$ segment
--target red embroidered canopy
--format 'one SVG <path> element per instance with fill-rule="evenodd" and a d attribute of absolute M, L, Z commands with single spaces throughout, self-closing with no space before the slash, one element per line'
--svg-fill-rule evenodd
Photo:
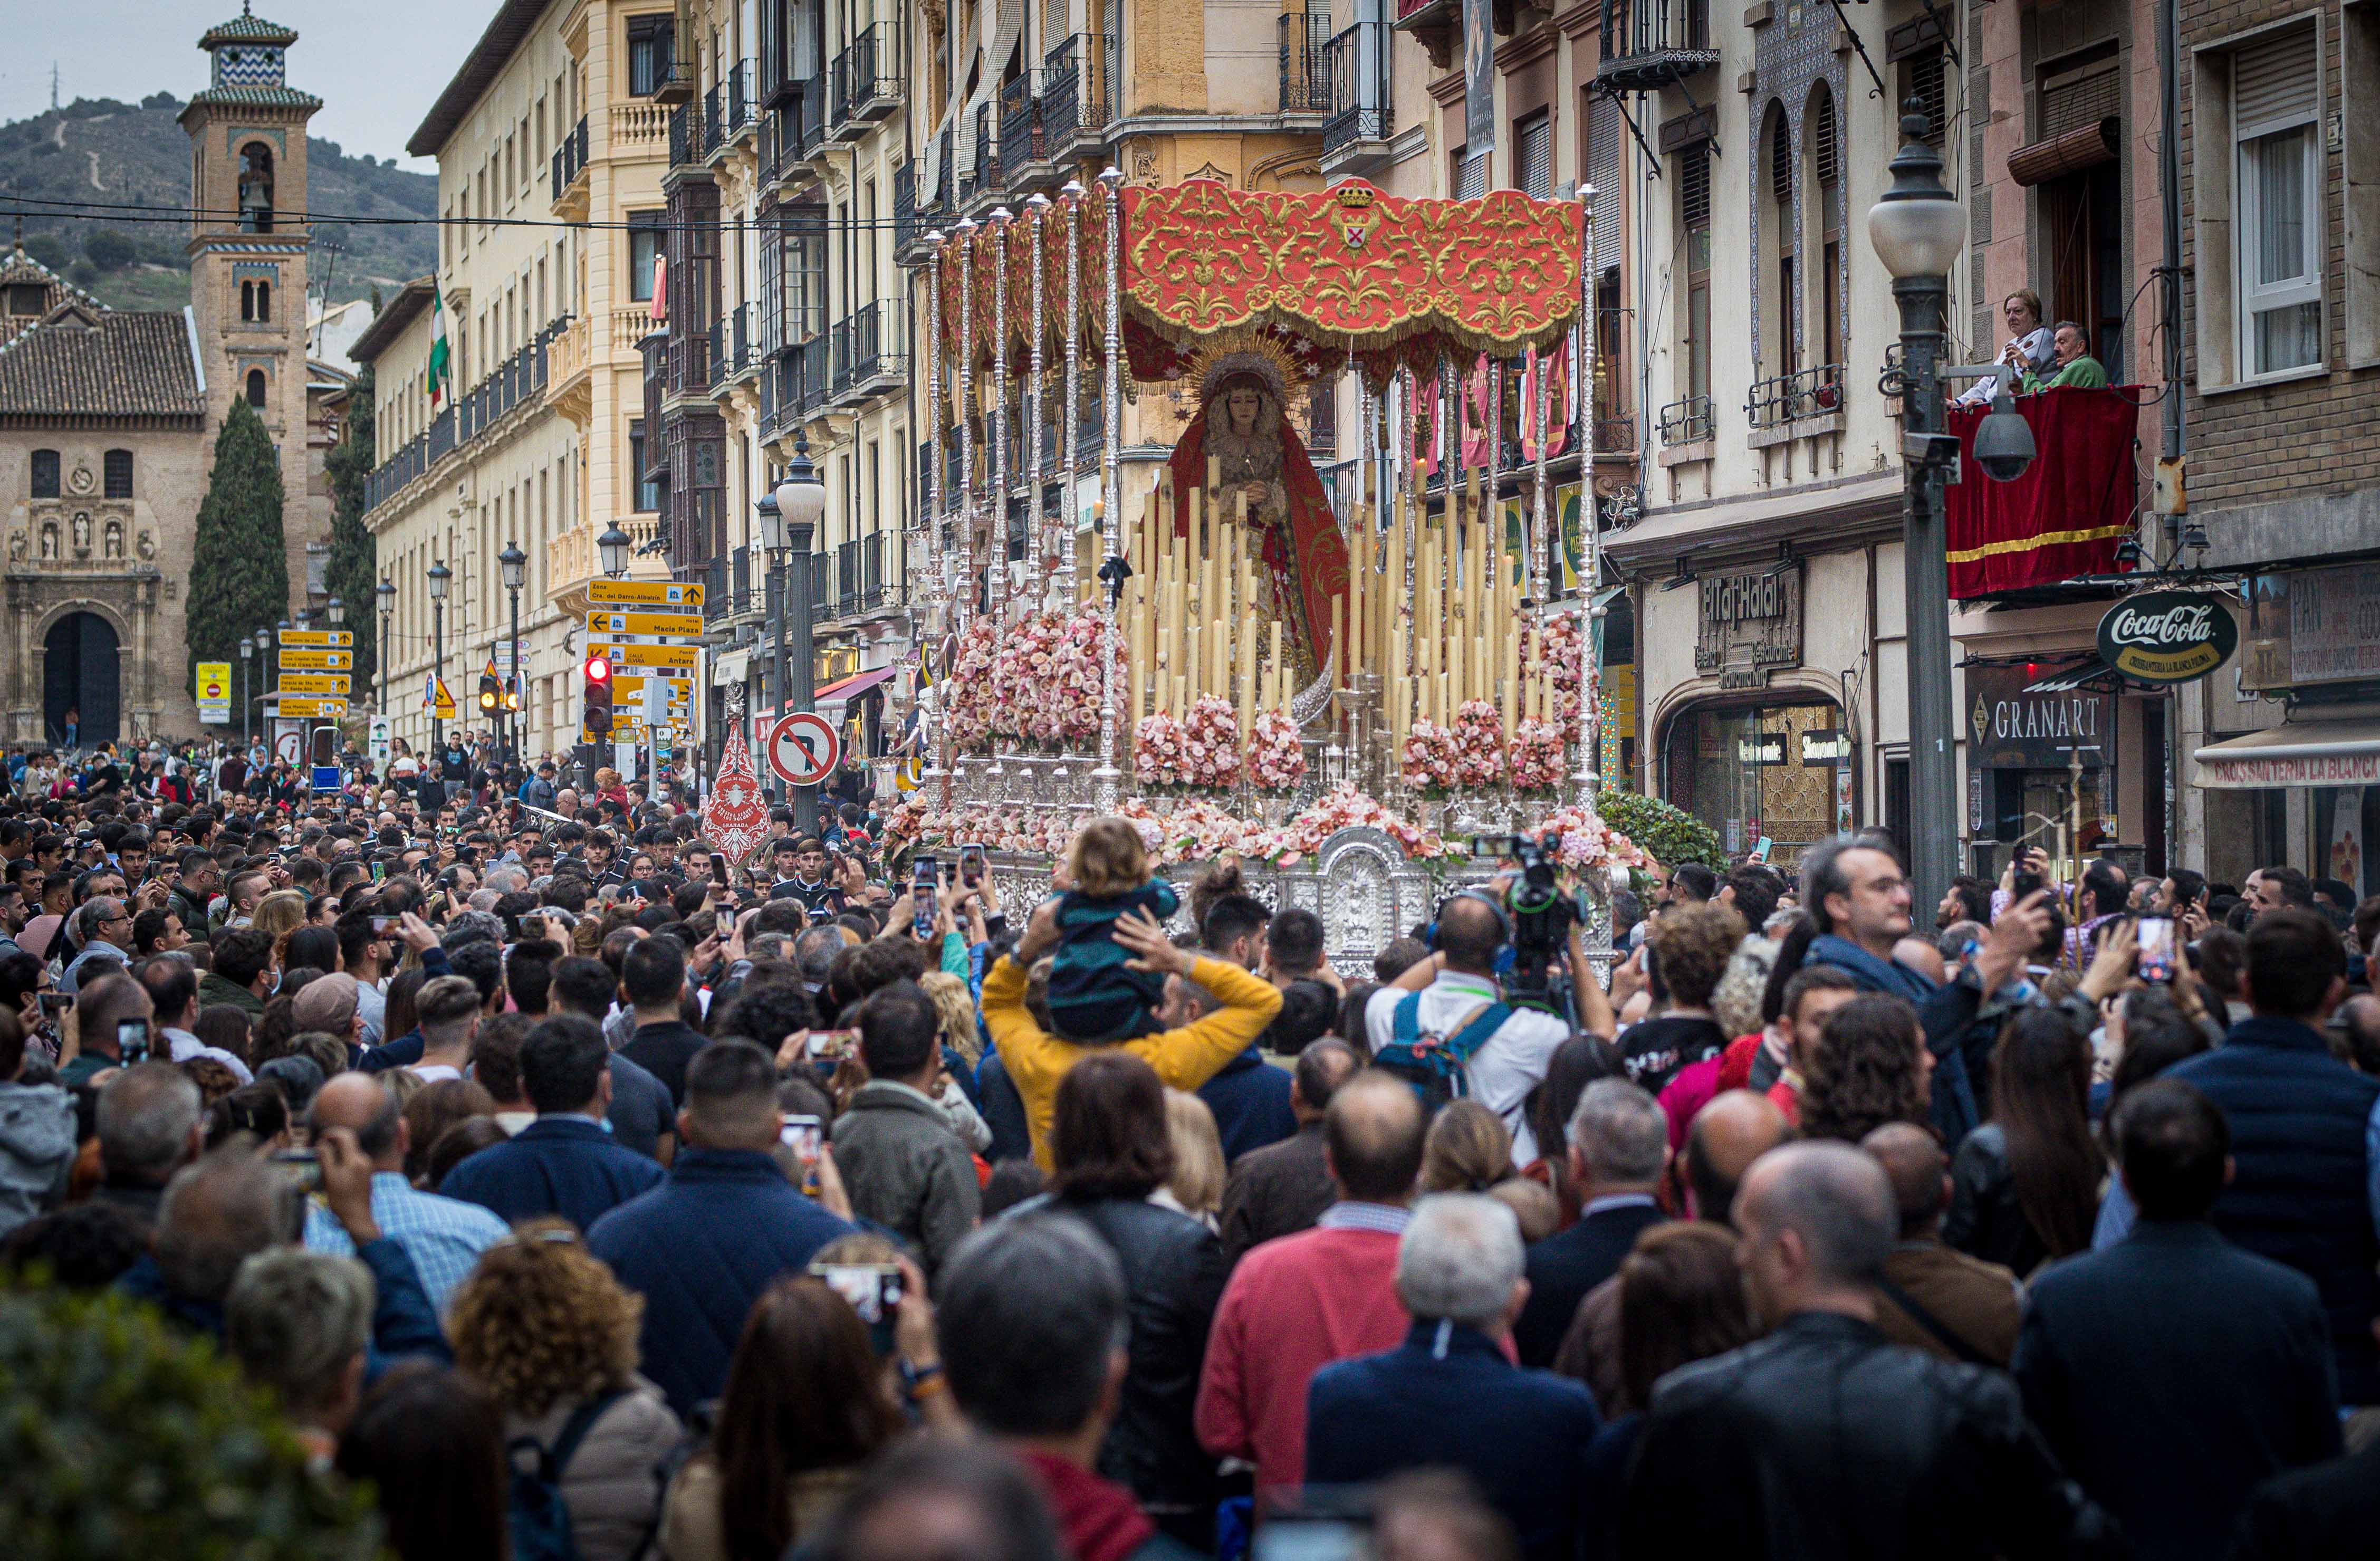
<path fill-rule="evenodd" d="M 2037 455 L 2022 477 L 2005 483 L 1988 480 L 1973 458 L 1973 439 L 1985 411 L 1980 407 L 1952 407 L 1948 429 L 1961 439 L 1962 481 L 1945 488 L 1945 526 L 1949 592 L 1953 598 L 1971 598 L 2059 582 L 2074 576 L 2114 572 L 2118 543 L 2132 530 L 2137 491 L 2134 445 L 2141 407 L 2137 386 L 2103 389 L 2061 388 L 2015 398 L 2015 408 L 2032 428 Z"/>
<path fill-rule="evenodd" d="M 1210 180 L 1123 190 L 1123 326 L 1134 373 L 1146 381 L 1175 377 L 1204 338 L 1249 327 L 1273 333 L 1316 367 L 1354 357 L 1376 383 L 1404 362 L 1433 373 L 1441 355 L 1467 360 L 1483 351 L 1506 359 L 1552 348 L 1578 319 L 1582 209 L 1500 190 L 1473 201 L 1396 199 L 1360 180 L 1309 193 L 1237 191 Z M 959 236 L 941 251 L 942 331 L 946 351 L 959 348 L 963 297 L 974 312 L 972 340 L 978 367 L 990 362 L 996 329 L 1005 323 L 1010 373 L 1026 371 L 1037 227 L 1030 213 Z M 1038 226 L 1044 319 L 1055 341 L 1063 341 L 1067 225 L 1080 223 L 1080 338 L 1094 350 L 1104 336 L 1107 193 L 1097 189 L 1042 208 Z M 1002 280 L 1007 294 L 1004 323 L 998 315 Z"/>

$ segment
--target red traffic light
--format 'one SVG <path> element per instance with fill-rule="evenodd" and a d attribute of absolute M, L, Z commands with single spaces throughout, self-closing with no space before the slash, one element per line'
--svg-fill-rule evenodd
<path fill-rule="evenodd" d="M 601 654 L 593 654 L 589 656 L 584 665 L 583 671 L 587 681 L 591 684 L 607 684 L 613 676 L 613 668 L 607 657 Z"/>

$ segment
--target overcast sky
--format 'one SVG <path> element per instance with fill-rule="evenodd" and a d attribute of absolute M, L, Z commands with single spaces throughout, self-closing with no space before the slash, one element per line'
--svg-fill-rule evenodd
<path fill-rule="evenodd" d="M 256 0 L 259 13 L 301 34 L 290 55 L 289 82 L 326 101 L 311 122 L 311 134 L 337 142 L 348 153 L 397 158 L 401 166 L 430 173 L 435 165 L 406 156 L 403 146 L 495 12 L 497 0 Z M 8 51 L 0 51 L 0 123 L 44 113 L 50 104 L 52 64 L 57 66 L 59 102 L 105 96 L 133 102 L 164 89 L 185 100 L 207 85 L 206 59 L 195 44 L 208 26 L 238 13 L 240 0 L 75 0 L 37 6 L 27 1 L 8 6 L 18 17 Z"/>

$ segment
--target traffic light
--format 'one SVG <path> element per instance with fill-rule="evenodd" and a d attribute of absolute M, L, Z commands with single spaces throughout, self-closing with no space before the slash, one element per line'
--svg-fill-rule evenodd
<path fill-rule="evenodd" d="M 585 685 L 584 728 L 591 738 L 600 739 L 609 735 L 613 727 L 612 666 L 607 655 L 600 651 L 588 655 L 582 666 Z"/>
<path fill-rule="evenodd" d="M 492 658 L 478 679 L 478 705 L 483 713 L 492 713 L 503 705 L 502 686 L 496 675 L 493 662 Z"/>
<path fill-rule="evenodd" d="M 504 679 L 503 705 L 507 712 L 517 712 L 521 709 L 520 682 L 517 674 Z"/>

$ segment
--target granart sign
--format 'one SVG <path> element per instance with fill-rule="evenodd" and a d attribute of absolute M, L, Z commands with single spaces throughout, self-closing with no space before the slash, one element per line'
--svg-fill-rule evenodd
<path fill-rule="evenodd" d="M 2078 753 L 2084 768 L 2106 766 L 2113 731 L 2113 698 L 2106 692 L 2091 689 L 2033 693 L 2025 689 L 2040 674 L 2021 666 L 1967 668 L 1972 764 L 1981 768 L 2065 769 Z"/>
<path fill-rule="evenodd" d="M 2126 677 L 2147 683 L 2180 684 L 2208 676 L 2227 662 L 2238 648 L 2238 628 L 2223 600 L 2209 593 L 2182 591 L 2146 591 L 2118 604 L 2103 616 L 2096 634 L 2101 658 Z"/>

